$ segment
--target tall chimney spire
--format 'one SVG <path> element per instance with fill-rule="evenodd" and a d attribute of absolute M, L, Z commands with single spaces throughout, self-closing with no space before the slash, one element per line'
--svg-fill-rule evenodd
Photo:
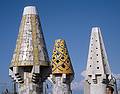
<path fill-rule="evenodd" d="M 90 42 L 89 49 L 87 64 L 86 72 L 85 81 L 84 88 L 85 86 L 84 94 L 111 94 L 113 93 L 107 93 L 108 89 L 111 92 L 113 92 L 114 88 L 114 86 L 115 86 L 113 82 L 111 84 L 111 82 L 113 79 L 111 71 L 109 65 L 108 61 L 107 56 L 104 45 L 103 40 L 100 29 L 99 27 L 93 27 L 92 29 Z"/>
<path fill-rule="evenodd" d="M 55 43 L 52 56 L 52 73 L 53 79 L 52 77 L 53 83 L 53 94 L 70 94 L 72 93 L 71 88 L 71 83 L 74 77 L 74 73 L 72 65 L 70 59 L 66 45 L 65 41 L 61 39 L 59 39 L 55 41 Z"/>
<path fill-rule="evenodd" d="M 42 94 L 43 91 L 42 90 L 43 83 L 49 74 L 49 60 L 47 51 L 43 34 L 41 25 L 37 11 L 35 6 L 28 6 L 24 8 L 23 15 L 19 30 L 19 34 L 17 39 L 16 46 L 13 56 L 12 61 L 10 67 L 10 74 L 16 81 L 17 84 L 18 82 L 18 92 L 21 94 Z"/>

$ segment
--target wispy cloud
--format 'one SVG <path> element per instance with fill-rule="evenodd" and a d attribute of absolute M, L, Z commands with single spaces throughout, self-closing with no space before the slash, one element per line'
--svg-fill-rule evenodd
<path fill-rule="evenodd" d="M 115 80 L 120 80 L 120 74 L 113 74 L 113 76 L 117 79 Z"/>
<path fill-rule="evenodd" d="M 71 85 L 72 90 L 77 90 L 75 91 L 79 90 L 77 91 L 83 91 L 84 85 L 84 79 L 79 79 L 81 80 L 74 80 Z M 84 77 L 85 77 L 85 71 L 82 71 L 79 76 L 79 78 Z"/>
<path fill-rule="evenodd" d="M 81 76 L 85 77 L 86 73 L 86 71 L 84 70 L 81 72 Z"/>
<path fill-rule="evenodd" d="M 81 81 L 76 81 L 72 82 L 71 86 L 72 90 L 83 90 L 84 83 L 83 85 L 84 81 L 85 80 L 79 80 Z"/>
<path fill-rule="evenodd" d="M 116 78 L 117 84 L 118 89 L 120 90 L 120 74 L 114 74 L 112 75 Z"/>

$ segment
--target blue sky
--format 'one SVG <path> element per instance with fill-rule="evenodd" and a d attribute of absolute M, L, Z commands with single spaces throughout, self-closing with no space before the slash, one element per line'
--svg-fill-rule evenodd
<path fill-rule="evenodd" d="M 86 67 L 87 56 L 88 52 L 89 40 L 91 29 L 94 26 L 99 26 L 101 29 L 105 44 L 110 65 L 113 73 L 118 74 L 120 73 L 119 63 L 120 55 L 120 41 L 119 43 L 120 37 L 120 1 L 118 0 L 3 0 L 1 1 L 0 10 L 0 60 L 0 82 L 6 82 L 11 80 L 8 75 L 8 69 L 12 58 L 12 54 L 15 47 L 19 27 L 22 15 L 23 9 L 25 6 L 30 5 L 35 5 L 38 9 L 39 14 L 41 21 L 43 31 L 47 46 L 47 47 L 49 54 L 50 59 L 51 57 L 52 51 L 54 44 L 54 40 L 60 38 L 65 39 L 66 41 L 69 52 L 73 66 L 75 73 L 75 80 L 73 81 L 80 81 L 82 78 L 81 73 Z M 74 89 L 73 94 L 80 94 L 80 90 L 75 90 Z"/>

